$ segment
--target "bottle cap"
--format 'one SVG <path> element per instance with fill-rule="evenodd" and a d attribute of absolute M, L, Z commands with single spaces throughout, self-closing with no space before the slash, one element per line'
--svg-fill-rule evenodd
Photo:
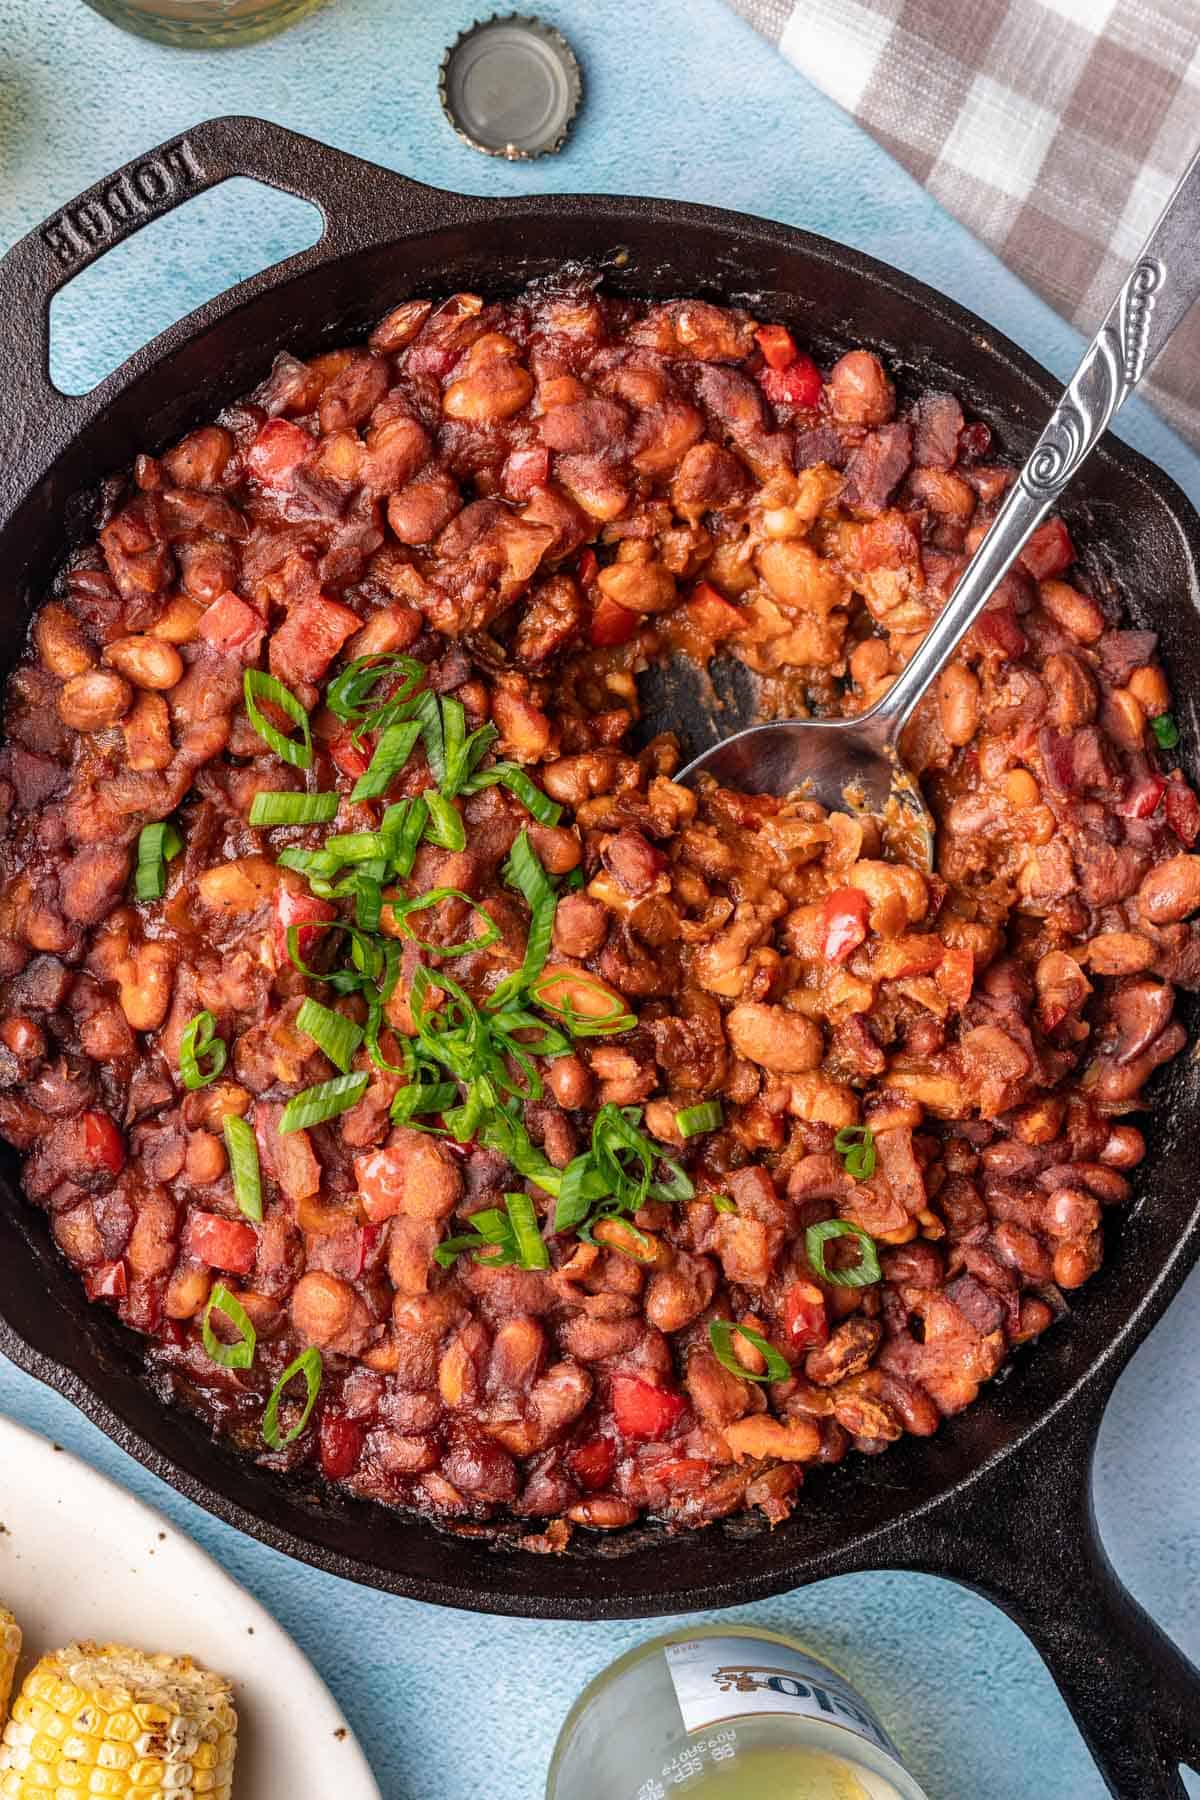
<path fill-rule="evenodd" d="M 444 111 L 458 135 L 479 152 L 512 160 L 529 160 L 561 149 L 582 99 L 582 74 L 571 46 L 557 30 L 533 16 L 513 14 L 477 21 L 447 49 L 440 67 L 439 93 Z"/>

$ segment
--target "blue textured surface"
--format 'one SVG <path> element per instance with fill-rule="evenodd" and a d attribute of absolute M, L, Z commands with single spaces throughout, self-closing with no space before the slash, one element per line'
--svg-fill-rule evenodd
<path fill-rule="evenodd" d="M 500 193 L 582 189 L 666 194 L 760 212 L 851 242 L 926 279 L 976 309 L 1065 376 L 1080 341 L 836 110 L 713 0 L 546 0 L 540 9 L 572 37 L 587 71 L 587 105 L 562 157 L 522 168 L 486 162 L 456 141 L 436 108 L 436 67 L 443 46 L 474 16 L 469 0 L 429 7 L 412 0 L 338 0 L 290 35 L 253 50 L 204 55 L 160 50 L 118 33 L 75 0 L 0 0 L 0 238 L 6 243 L 114 166 L 209 113 L 255 111 L 441 186 Z M 361 1737 L 388 1800 L 537 1800 L 557 1724 L 582 1683 L 651 1626 L 533 1624 L 442 1612 L 357 1589 L 293 1564 L 212 1520 L 125 1458 L 65 1403 L 2 1364 L 0 1410 L 52 1436 L 172 1515 L 273 1610 L 322 1670 Z M 796 1631 L 854 1672 L 909 1751 L 914 1771 L 937 1800 L 1102 1800 L 1103 1787 L 1041 1662 L 1017 1630 L 985 1602 L 934 1579 L 882 1573 L 833 1581 L 737 1614 Z M 1200 1414 L 1200 1276 L 1195 1277 L 1123 1379 L 1105 1424 L 1096 1481 L 1104 1538 L 1123 1578 L 1193 1658 L 1200 1658 L 1200 1451 L 1193 1423 Z M 56 310 L 56 368 L 64 386 L 86 387 L 150 334 L 206 297 L 314 236 L 307 210 L 262 190 L 230 188 L 177 212 L 74 284 Z M 1125 415 L 1125 433 L 1200 498 L 1200 460 L 1136 402 Z"/>

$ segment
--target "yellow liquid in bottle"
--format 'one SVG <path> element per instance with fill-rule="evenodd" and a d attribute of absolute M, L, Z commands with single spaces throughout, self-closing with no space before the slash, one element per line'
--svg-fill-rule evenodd
<path fill-rule="evenodd" d="M 885 1777 L 851 1767 L 839 1757 L 806 1748 L 786 1749 L 758 1749 L 740 1754 L 735 1763 L 707 1766 L 701 1774 L 671 1791 L 687 1796 L 687 1800 L 900 1800 L 896 1789 Z"/>

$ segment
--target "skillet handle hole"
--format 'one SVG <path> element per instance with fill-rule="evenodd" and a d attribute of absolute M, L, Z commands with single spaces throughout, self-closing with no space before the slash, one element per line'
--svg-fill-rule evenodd
<path fill-rule="evenodd" d="M 322 235 L 323 217 L 315 205 L 256 181 L 239 176 L 198 195 L 143 228 L 69 281 L 50 301 L 49 374 L 54 386 L 67 397 L 85 394 L 159 332 L 231 286 L 315 244 Z"/>

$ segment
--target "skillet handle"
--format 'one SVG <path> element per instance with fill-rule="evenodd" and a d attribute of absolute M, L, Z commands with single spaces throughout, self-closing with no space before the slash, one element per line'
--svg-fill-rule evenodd
<path fill-rule="evenodd" d="M 987 1478 L 986 1504 L 959 1510 L 952 1520 L 924 1524 L 925 1554 L 917 1563 L 955 1579 L 997 1603 L 1032 1640 L 1056 1682 L 1113 1796 L 1120 1800 L 1188 1800 L 1177 1766 L 1182 1762 L 1200 1771 L 1200 1671 L 1177 1649 L 1121 1583 L 1100 1540 L 1092 1499 L 1092 1467 L 1103 1404 L 1092 1401 L 1074 1410 L 1064 1407 L 1037 1439 Z"/>
<path fill-rule="evenodd" d="M 71 279 L 119 243 L 196 195 L 234 176 L 253 178 L 317 205 L 326 223 L 319 244 L 302 253 L 310 263 L 329 261 L 394 228 L 399 232 L 445 218 L 457 199 L 266 120 L 228 115 L 204 121 L 99 181 L 12 247 L 0 263 L 0 308 L 15 355 L 6 360 L 15 372 L 5 411 L 27 410 L 27 430 L 62 434 L 84 416 L 86 396 L 63 396 L 49 378 L 49 300 Z"/>

